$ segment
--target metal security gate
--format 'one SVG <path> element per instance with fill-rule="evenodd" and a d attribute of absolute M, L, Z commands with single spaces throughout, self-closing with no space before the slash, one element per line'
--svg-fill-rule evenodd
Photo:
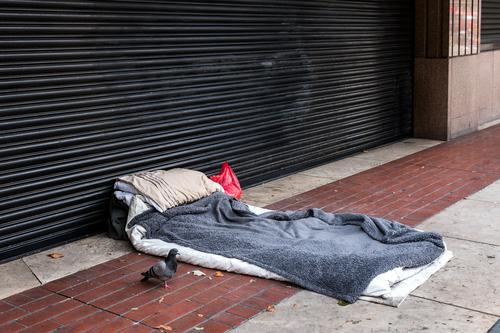
<path fill-rule="evenodd" d="M 266 0 L 189 1 L 149 0 L 145 1 L 1 0 L 0 9 L 0 260 L 87 235 L 102 230 L 113 179 L 121 175 L 147 169 L 187 167 L 213 173 L 224 160 L 229 160 L 245 185 L 252 184 L 319 164 L 408 135 L 411 129 L 413 48 L 413 1 L 363 0 L 322 1 Z"/>

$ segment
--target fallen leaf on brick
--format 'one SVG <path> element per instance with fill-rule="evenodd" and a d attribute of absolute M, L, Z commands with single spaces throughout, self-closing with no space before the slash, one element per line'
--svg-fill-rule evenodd
<path fill-rule="evenodd" d="M 276 309 L 274 305 L 270 305 L 268 306 L 267 306 L 266 310 L 267 312 L 271 312 L 272 313 L 276 311 Z"/>
<path fill-rule="evenodd" d="M 206 276 L 206 274 L 200 270 L 195 270 L 191 272 L 194 274 L 192 275 L 197 276 Z"/>
<path fill-rule="evenodd" d="M 222 272 L 218 271 L 213 275 L 216 277 L 223 277 L 224 275 Z"/>
<path fill-rule="evenodd" d="M 198 313 L 197 316 L 200 317 L 204 317 L 204 315 L 200 313 Z"/>
<path fill-rule="evenodd" d="M 202 327 L 196 326 L 192 328 L 196 331 L 200 331 L 204 330 L 204 327 Z"/>
<path fill-rule="evenodd" d="M 248 282 L 253 283 L 257 280 L 253 279 L 249 279 L 251 280 Z"/>
<path fill-rule="evenodd" d="M 161 325 L 158 326 L 154 328 L 161 330 L 162 332 L 171 331 L 173 330 L 171 326 Z"/>
<path fill-rule="evenodd" d="M 47 255 L 53 259 L 58 259 L 64 257 L 64 255 L 60 253 L 52 253 Z"/>
<path fill-rule="evenodd" d="M 158 302 L 158 303 L 162 303 L 164 299 L 164 297 L 161 297 Z"/>

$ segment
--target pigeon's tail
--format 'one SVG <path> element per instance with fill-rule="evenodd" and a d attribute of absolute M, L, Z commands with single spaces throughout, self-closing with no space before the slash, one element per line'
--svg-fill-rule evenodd
<path fill-rule="evenodd" d="M 149 272 L 143 272 L 140 274 L 144 276 L 144 278 L 140 280 L 142 281 L 140 282 L 144 282 L 150 280 L 148 279 L 152 277 L 149 274 Z"/>
<path fill-rule="evenodd" d="M 144 276 L 144 278 L 140 281 L 146 281 L 151 278 L 159 278 L 155 271 L 154 270 L 154 266 L 147 271 L 140 274 Z"/>

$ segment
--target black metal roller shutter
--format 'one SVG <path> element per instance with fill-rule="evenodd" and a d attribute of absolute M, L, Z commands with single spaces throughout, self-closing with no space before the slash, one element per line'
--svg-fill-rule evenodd
<path fill-rule="evenodd" d="M 482 0 L 481 28 L 481 48 L 483 51 L 500 48 L 500 0 Z"/>
<path fill-rule="evenodd" d="M 225 160 L 229 160 L 244 184 L 249 185 L 319 164 L 409 135 L 411 127 L 413 47 L 413 1 L 362 0 L 300 1 L 289 0 L 173 1 L 1 0 L 0 8 L 0 260 L 94 233 L 103 228 L 108 200 L 114 177 L 142 170 L 178 167 L 188 167 L 211 173 Z"/>

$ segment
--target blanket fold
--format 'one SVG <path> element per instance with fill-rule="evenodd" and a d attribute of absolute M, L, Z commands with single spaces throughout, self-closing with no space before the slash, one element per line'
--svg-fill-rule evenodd
<path fill-rule="evenodd" d="M 356 301 L 374 277 L 397 267 L 415 267 L 425 265 L 431 262 L 444 252 L 444 245 L 440 235 L 427 232 L 420 232 L 398 223 L 359 214 L 331 214 L 318 209 L 293 212 L 283 212 L 275 211 L 259 215 L 252 213 L 245 204 L 220 192 L 216 192 L 209 196 L 191 204 L 172 208 L 162 213 L 155 211 L 149 211 L 137 216 L 130 222 L 129 226 L 137 224 L 146 228 L 146 238 L 159 239 L 195 249 L 203 252 L 217 254 L 230 258 L 236 258 L 258 266 L 282 276 L 298 285 L 316 292 L 351 302 Z"/>

